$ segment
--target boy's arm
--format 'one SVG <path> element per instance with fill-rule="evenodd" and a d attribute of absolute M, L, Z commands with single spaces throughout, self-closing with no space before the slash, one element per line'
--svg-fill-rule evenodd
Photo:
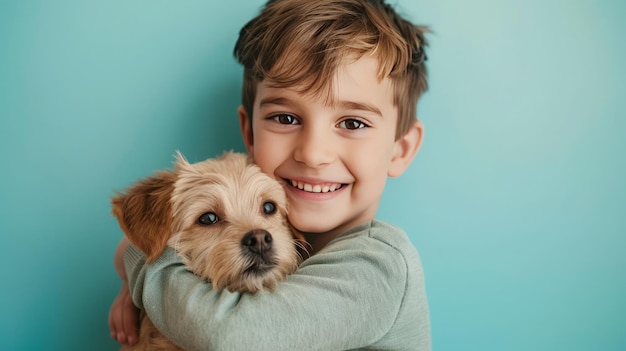
<path fill-rule="evenodd" d="M 391 328 L 399 312 L 405 291 L 407 270 L 406 264 L 391 248 L 380 245 L 367 251 L 351 249 L 326 250 L 306 260 L 297 272 L 278 285 L 277 291 L 245 294 L 211 290 L 211 285 L 200 280 L 185 268 L 173 250 L 169 248 L 156 262 L 145 266 L 142 254 L 130 245 L 125 258 L 126 266 L 135 303 L 143 306 L 153 322 L 170 340 L 188 350 L 215 349 L 270 349 L 274 350 L 319 349 L 352 349 L 375 343 Z"/>
<path fill-rule="evenodd" d="M 131 297 L 126 273 L 124 267 L 123 256 L 129 244 L 128 239 L 124 236 L 120 241 L 116 249 L 114 256 L 114 265 L 116 270 L 122 281 L 122 285 L 118 294 L 111 306 L 109 313 L 109 327 L 112 338 L 123 344 L 134 345 L 138 339 L 138 328 L 139 310 L 133 303 Z"/>

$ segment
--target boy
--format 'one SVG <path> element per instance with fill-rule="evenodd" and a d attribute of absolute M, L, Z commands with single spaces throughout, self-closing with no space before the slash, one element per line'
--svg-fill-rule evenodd
<path fill-rule="evenodd" d="M 125 252 L 124 262 L 129 280 L 112 307 L 110 321 L 113 336 L 122 342 L 135 335 L 132 325 L 136 319 L 136 312 L 130 303 L 128 286 L 137 305 L 144 308 L 156 326 L 171 340 L 188 350 L 225 349 L 299 350 L 392 349 L 430 350 L 430 329 L 421 262 L 404 231 L 374 219 L 387 177 L 398 177 L 408 167 L 420 147 L 423 126 L 416 118 L 416 102 L 427 86 L 426 81 L 423 29 L 406 21 L 380 0 L 270 0 L 260 14 L 242 28 L 234 53 L 244 68 L 243 105 L 238 109 L 241 130 L 247 151 L 262 170 L 284 184 L 289 200 L 289 220 L 294 227 L 302 232 L 310 245 L 310 257 L 273 292 L 250 294 L 216 291 L 186 270 L 171 248 L 154 263 L 144 266 L 145 258 L 123 240 L 116 254 L 116 264 L 120 269 L 121 253 Z"/>

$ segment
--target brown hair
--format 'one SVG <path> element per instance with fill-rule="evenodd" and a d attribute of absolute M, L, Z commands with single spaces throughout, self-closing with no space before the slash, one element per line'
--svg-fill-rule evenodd
<path fill-rule="evenodd" d="M 244 78 L 242 96 L 243 106 L 251 119 L 257 84 L 267 78 L 273 82 L 273 87 L 296 87 L 307 93 L 320 94 L 326 92 L 331 100 L 332 76 L 347 57 L 360 57 L 368 53 L 379 61 L 378 79 L 391 78 L 394 91 L 394 102 L 399 112 L 396 139 L 404 135 L 415 120 L 417 100 L 427 88 L 424 46 L 426 42 L 424 37 L 425 27 L 417 26 L 404 19 L 382 0 L 270 0 L 258 16 L 249 21 L 241 30 L 233 53 L 244 68 Z"/>

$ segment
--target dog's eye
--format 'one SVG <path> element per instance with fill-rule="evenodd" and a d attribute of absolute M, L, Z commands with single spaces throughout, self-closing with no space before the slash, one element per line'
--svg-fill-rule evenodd
<path fill-rule="evenodd" d="M 199 223 L 205 225 L 209 225 L 214 224 L 219 221 L 219 217 L 213 212 L 207 212 L 200 216 L 198 220 Z"/>
<path fill-rule="evenodd" d="M 263 212 L 266 214 L 272 214 L 276 212 L 276 207 L 274 203 L 268 201 L 263 204 Z"/>

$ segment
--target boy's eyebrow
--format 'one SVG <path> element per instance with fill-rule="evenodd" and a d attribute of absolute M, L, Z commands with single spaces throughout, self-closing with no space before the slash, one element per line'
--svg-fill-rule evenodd
<path fill-rule="evenodd" d="M 336 103 L 339 108 L 350 110 L 358 110 L 371 112 L 381 117 L 382 119 L 383 115 L 382 112 L 376 106 L 365 103 L 349 101 L 340 101 Z"/>
<path fill-rule="evenodd" d="M 369 104 L 360 102 L 348 101 L 336 101 L 334 104 L 336 107 L 347 110 L 358 110 L 371 112 L 381 117 L 382 119 L 383 115 L 382 112 L 376 106 Z M 271 104 L 283 106 L 290 106 L 293 104 L 291 100 L 287 98 L 281 97 L 267 97 L 260 100 L 260 106 Z"/>
<path fill-rule="evenodd" d="M 260 105 L 261 107 L 268 104 L 278 105 L 285 106 L 290 106 L 292 101 L 288 99 L 283 97 L 268 97 L 260 100 Z"/>

